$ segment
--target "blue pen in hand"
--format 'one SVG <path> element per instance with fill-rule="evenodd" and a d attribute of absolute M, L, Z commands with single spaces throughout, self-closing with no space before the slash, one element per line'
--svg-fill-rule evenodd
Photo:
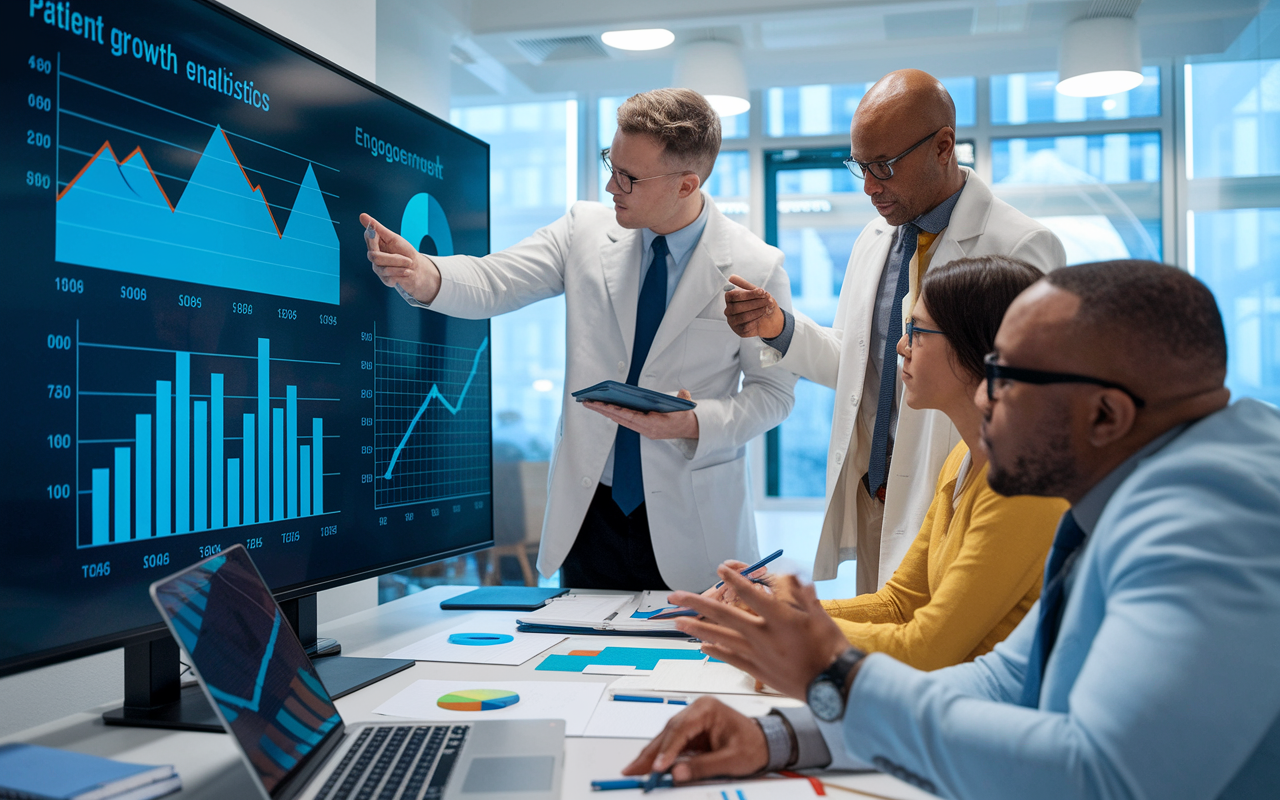
<path fill-rule="evenodd" d="M 781 556 L 784 551 L 780 549 L 740 571 L 741 575 L 745 577 L 757 570 L 767 565 Z M 653 615 L 650 620 L 662 620 L 683 617 L 694 617 L 699 616 L 697 612 L 691 609 L 678 609 Z M 721 581 L 711 588 L 718 589 L 723 586 L 725 582 Z M 763 581 L 757 579 L 751 579 L 753 583 L 768 585 Z"/>
<path fill-rule="evenodd" d="M 740 574 L 745 577 L 749 575 L 758 569 L 762 568 L 783 555 L 783 549 L 779 549 L 751 565 L 740 571 Z M 711 588 L 718 589 L 724 586 L 724 581 L 719 581 Z"/>

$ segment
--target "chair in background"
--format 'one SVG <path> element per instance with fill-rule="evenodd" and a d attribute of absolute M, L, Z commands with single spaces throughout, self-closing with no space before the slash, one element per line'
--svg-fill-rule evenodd
<path fill-rule="evenodd" d="M 495 546 L 486 551 L 488 557 L 483 579 L 485 585 L 501 584 L 501 560 L 504 555 L 514 557 L 520 566 L 525 585 L 536 586 L 539 579 L 532 565 L 537 553 L 546 505 L 549 462 L 543 461 L 534 462 L 500 459 L 496 446 L 493 468 L 493 501 Z"/>

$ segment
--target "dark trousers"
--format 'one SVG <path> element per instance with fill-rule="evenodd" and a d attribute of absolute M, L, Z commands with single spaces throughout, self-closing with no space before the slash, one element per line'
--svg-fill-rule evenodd
<path fill-rule="evenodd" d="M 668 588 L 659 572 L 652 546 L 645 504 L 641 505 L 626 516 L 613 500 L 611 487 L 599 483 L 575 542 L 561 567 L 561 585 L 566 588 L 585 589 L 639 590 Z"/>

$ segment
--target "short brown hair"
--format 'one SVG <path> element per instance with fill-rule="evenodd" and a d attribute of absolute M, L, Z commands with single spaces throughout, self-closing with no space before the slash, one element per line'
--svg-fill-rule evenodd
<path fill-rule="evenodd" d="M 719 117 L 702 95 L 690 89 L 666 88 L 633 95 L 618 108 L 617 117 L 618 129 L 628 135 L 642 134 L 651 136 L 661 144 L 665 153 L 678 165 L 697 173 L 704 183 L 709 177 L 721 146 L 721 126 Z"/>

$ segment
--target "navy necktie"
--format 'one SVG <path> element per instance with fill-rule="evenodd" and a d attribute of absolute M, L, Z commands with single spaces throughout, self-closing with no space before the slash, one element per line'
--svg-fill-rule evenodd
<path fill-rule="evenodd" d="M 658 328 L 665 313 L 667 300 L 667 258 L 669 250 L 664 236 L 657 236 L 652 243 L 653 257 L 641 288 L 638 304 L 633 348 L 627 384 L 636 385 Z M 639 433 L 619 425 L 615 439 L 612 497 L 623 513 L 629 515 L 644 502 L 644 492 Z"/>
<path fill-rule="evenodd" d="M 1040 616 L 1034 640 L 1029 656 L 1021 705 L 1034 708 L 1038 707 L 1044 670 L 1059 632 L 1065 601 L 1065 583 L 1069 571 L 1065 568 L 1073 554 L 1077 552 L 1086 539 L 1086 535 L 1076 522 L 1071 512 L 1067 511 L 1060 522 L 1046 565 L 1044 582 L 1040 600 Z"/>
<path fill-rule="evenodd" d="M 897 371 L 897 357 L 896 346 L 901 336 L 902 322 L 902 304 L 909 287 L 910 275 L 910 262 L 917 248 L 919 228 L 913 223 L 908 222 L 901 227 L 902 244 L 897 283 L 895 287 L 884 346 L 883 362 L 880 378 L 880 388 L 870 453 L 868 473 L 868 488 L 872 496 L 877 496 L 887 482 L 888 454 L 888 445 L 893 402 L 896 391 Z"/>

